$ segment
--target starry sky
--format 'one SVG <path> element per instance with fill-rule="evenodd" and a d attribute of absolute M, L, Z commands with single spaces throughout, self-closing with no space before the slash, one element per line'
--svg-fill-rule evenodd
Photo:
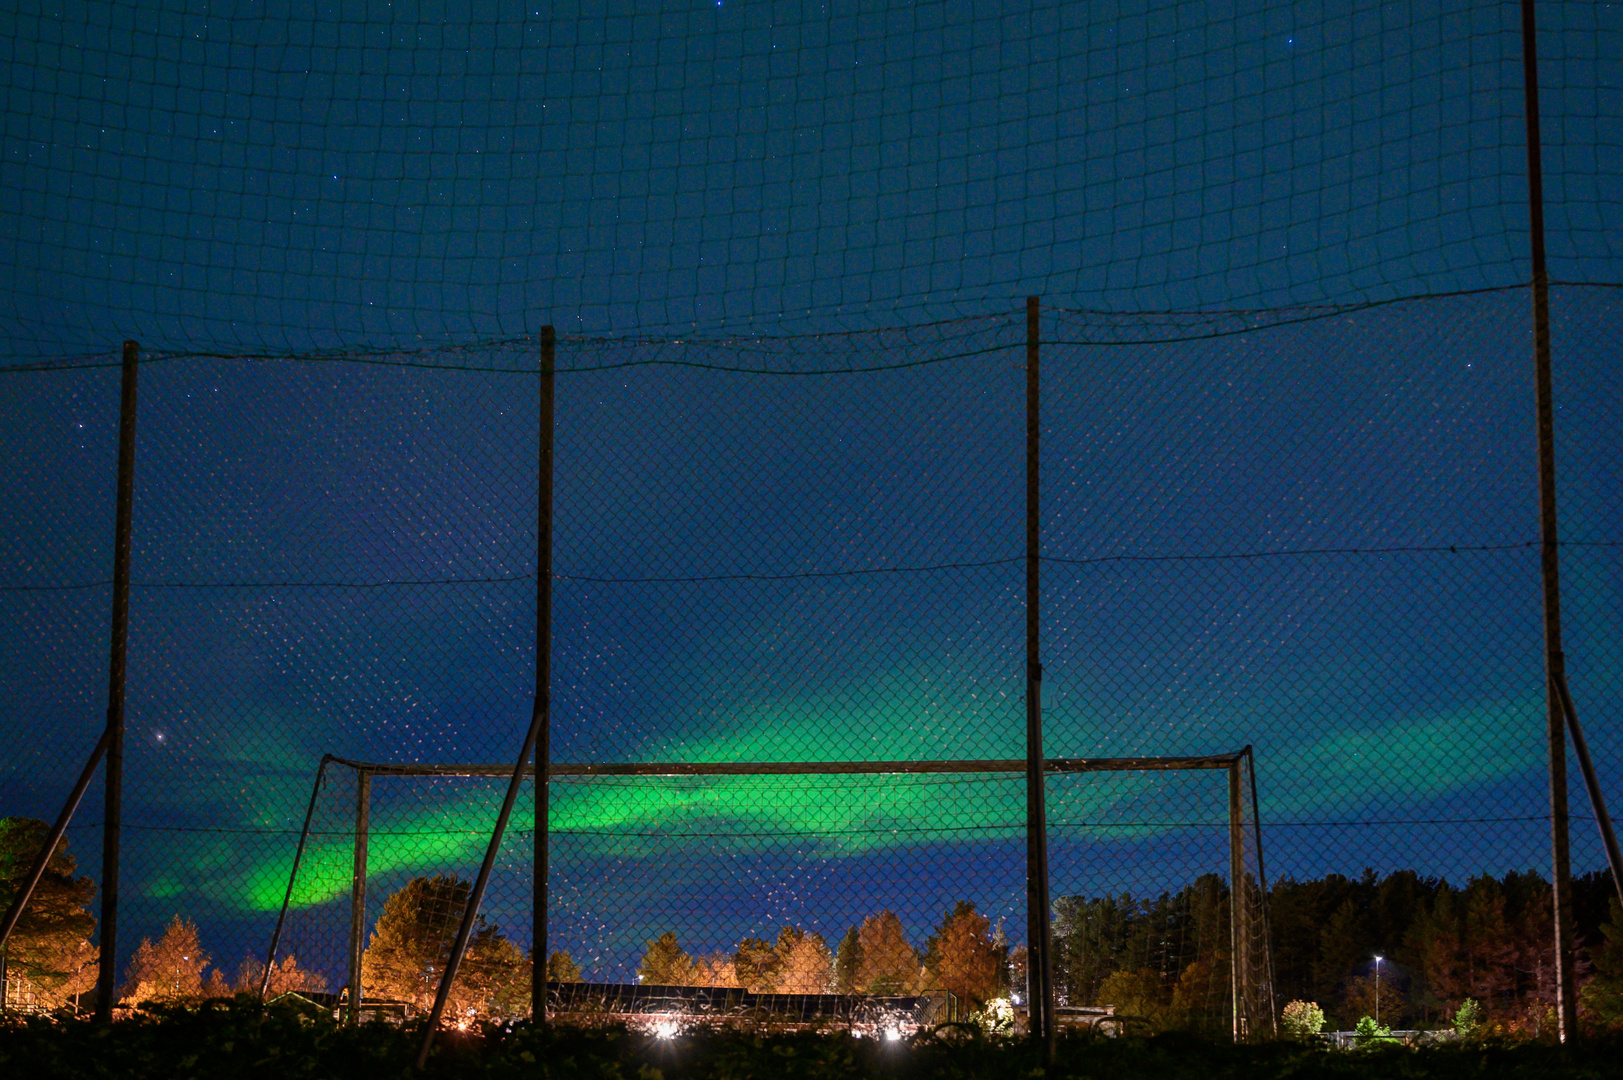
<path fill-rule="evenodd" d="M 1407 868 L 1458 879 L 1548 863 L 1519 18 L 1516 4 L 837 5 L 700 2 L 671 10 L 338 2 L 293 15 L 254 3 L 20 5 L 0 23 L 0 326 L 0 453 L 1 811 L 51 818 L 103 722 L 120 340 L 142 342 L 129 694 L 126 947 L 183 912 L 223 964 L 264 946 L 320 759 L 501 762 L 517 751 L 534 686 L 537 331 L 559 328 L 553 752 L 559 761 L 1017 758 L 1023 753 L 1025 295 L 1043 303 L 1042 636 L 1048 749 L 1064 757 L 1215 753 L 1254 745 L 1270 876 Z M 1023 934 L 1022 790 L 1016 777 L 560 781 L 554 794 L 556 943 L 612 976 L 663 928 L 703 951 L 793 920 L 829 935 L 887 905 L 920 937 L 954 900 L 970 898 Z M 1568 657 L 1578 708 L 1619 801 L 1618 331 L 1623 17 L 1612 4 L 1540 5 Z M 1053 780 L 1054 893 L 1158 892 L 1223 869 L 1224 788 L 1211 775 Z M 374 787 L 373 904 L 412 873 L 475 870 L 499 785 L 387 780 Z M 289 930 L 300 953 L 336 968 L 348 878 L 352 777 L 331 772 Z M 505 848 L 491 917 L 527 939 L 527 831 Z M 70 835 L 88 869 L 100 844 L 94 791 Z M 1601 864 L 1589 824 L 1576 822 L 1577 865 Z"/>

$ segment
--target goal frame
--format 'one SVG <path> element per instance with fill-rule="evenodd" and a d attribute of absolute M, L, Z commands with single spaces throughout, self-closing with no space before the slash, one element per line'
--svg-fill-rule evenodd
<path fill-rule="evenodd" d="M 1232 1034 L 1236 1042 L 1247 1039 L 1259 1020 L 1272 1032 L 1277 1029 L 1267 908 L 1268 894 L 1252 745 L 1227 754 L 1092 758 L 1070 757 L 1047 758 L 1043 763 L 1045 777 L 1094 772 L 1226 771 L 1230 892 L 1229 919 Z M 350 770 L 357 775 L 349 930 L 345 954 L 351 991 L 345 1007 L 345 1023 L 359 1024 L 362 1002 L 359 992 L 364 941 L 370 829 L 370 793 L 372 777 L 512 778 L 513 765 L 502 763 L 367 762 L 327 754 L 321 758 L 266 963 L 266 980 L 273 968 L 318 796 L 329 765 Z M 550 763 L 547 771 L 550 778 L 583 777 L 821 776 L 963 774 L 1025 774 L 1026 759 L 948 759 L 944 760 L 858 761 Z M 1266 1017 L 1252 1016 L 1252 907 L 1243 894 L 1255 888 L 1262 919 L 1262 969 L 1268 971 Z M 1257 858 L 1257 880 L 1253 883 L 1245 870 L 1244 791 L 1249 780 L 1252 836 Z M 525 765 L 520 775 L 534 780 L 535 766 Z"/>

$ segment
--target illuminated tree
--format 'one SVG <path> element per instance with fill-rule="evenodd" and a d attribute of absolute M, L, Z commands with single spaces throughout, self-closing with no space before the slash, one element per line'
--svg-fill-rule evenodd
<path fill-rule="evenodd" d="M 459 971 L 452 1000 L 457 1001 L 460 994 L 460 1007 L 464 1015 L 472 1013 L 482 1017 L 513 1018 L 528 1014 L 531 1009 L 532 964 L 522 950 L 493 927 L 485 927 L 473 936 Z"/>
<path fill-rule="evenodd" d="M 908 943 L 898 916 L 887 908 L 879 914 L 865 919 L 857 932 L 863 959 L 857 975 L 857 986 L 864 992 L 884 995 L 913 993 L 919 983 L 920 963 L 918 955 Z"/>
<path fill-rule="evenodd" d="M 689 978 L 689 984 L 696 986 L 729 988 L 741 986 L 737 976 L 734 957 L 725 953 L 716 953 L 696 959 Z"/>
<path fill-rule="evenodd" d="M 53 1008 L 94 987 L 97 950 L 88 940 L 96 922 L 86 906 L 97 888 L 89 877 L 73 877 L 76 866 L 65 836 L 58 844 L 6 946 L 9 973 L 28 979 L 42 1003 Z M 0 818 L 0 913 L 8 909 L 36 859 L 50 829 L 43 822 L 25 818 Z"/>
<path fill-rule="evenodd" d="M 787 948 L 783 953 L 777 976 L 776 989 L 777 993 L 804 994 L 821 994 L 830 992 L 834 981 L 834 958 L 822 937 L 816 933 L 800 934 L 787 943 Z"/>
<path fill-rule="evenodd" d="M 203 972 L 211 959 L 200 944 L 196 925 L 176 914 L 157 944 L 143 937 L 128 967 L 120 999 L 131 1004 L 153 1001 L 190 1000 L 204 994 Z"/>
<path fill-rule="evenodd" d="M 582 970 L 567 951 L 559 950 L 551 953 L 547 958 L 546 975 L 548 982 L 582 982 Z"/>
<path fill-rule="evenodd" d="M 648 942 L 645 953 L 637 968 L 637 974 L 640 982 L 659 985 L 686 985 L 690 983 L 694 968 L 694 962 L 689 954 L 679 948 L 674 931 L 667 931 L 658 938 Z"/>
<path fill-rule="evenodd" d="M 1280 1028 L 1287 1037 L 1306 1040 L 1316 1035 L 1323 1029 L 1326 1019 L 1322 1009 L 1314 1002 L 1295 1000 L 1286 1005 L 1281 1014 L 1279 1022 Z"/>
<path fill-rule="evenodd" d="M 300 968 L 294 955 L 289 954 L 272 967 L 270 979 L 266 985 L 267 998 L 289 992 L 326 992 L 328 984 L 326 977 L 316 972 Z M 248 956 L 239 963 L 236 974 L 227 992 L 258 995 L 266 968 L 262 961 Z"/>
<path fill-rule="evenodd" d="M 1114 972 L 1104 980 L 1099 989 L 1100 1004 L 1115 1005 L 1119 1014 L 1143 1018 L 1158 1027 L 1166 1026 L 1169 1019 L 1166 987 L 1160 976 L 1149 969 L 1125 969 Z"/>
<path fill-rule="evenodd" d="M 778 968 L 782 958 L 773 945 L 759 938 L 750 937 L 739 941 L 734 954 L 735 975 L 740 985 L 751 992 L 758 993 L 772 992 L 776 985 Z"/>
<path fill-rule="evenodd" d="M 471 885 L 450 875 L 414 879 L 388 897 L 362 960 L 363 997 L 410 1002 L 421 1008 L 431 1008 L 471 891 Z M 518 949 L 480 915 L 446 1005 L 449 1013 L 456 1016 L 496 1014 L 509 1015 L 528 1007 L 527 961 Z M 524 998 L 522 1007 L 515 1002 L 520 995 Z"/>
<path fill-rule="evenodd" d="M 973 903 L 960 901 L 945 915 L 941 924 L 928 942 L 926 965 L 932 973 L 937 984 L 977 1010 L 996 995 L 1000 982 L 1000 957 L 990 935 L 990 920 L 976 911 Z"/>

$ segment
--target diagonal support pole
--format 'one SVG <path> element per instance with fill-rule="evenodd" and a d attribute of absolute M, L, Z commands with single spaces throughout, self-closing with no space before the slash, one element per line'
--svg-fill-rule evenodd
<path fill-rule="evenodd" d="M 318 795 L 321 790 L 327 765 L 335 758 L 328 753 L 321 760 L 312 789 L 279 916 L 270 944 L 258 994 L 259 999 L 262 1003 L 266 997 L 295 883 L 302 861 L 314 808 Z"/>
<path fill-rule="evenodd" d="M 1567 723 L 1567 727 L 1595 816 L 1619 903 L 1623 905 L 1623 857 L 1620 852 L 1612 821 L 1606 808 L 1602 791 L 1594 765 L 1574 707 L 1564 668 L 1564 657 L 1558 654 L 1553 677 Z"/>
<path fill-rule="evenodd" d="M 111 731 L 106 729 L 95 746 L 77 782 L 45 839 L 33 865 L 0 924 L 0 953 L 4 952 L 5 947 L 45 871 L 54 852 L 83 797 L 110 741 Z"/>

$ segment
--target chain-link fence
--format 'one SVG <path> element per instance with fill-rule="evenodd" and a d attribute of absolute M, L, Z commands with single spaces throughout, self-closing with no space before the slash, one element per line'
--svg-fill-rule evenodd
<path fill-rule="evenodd" d="M 344 1 L 295 18 L 231 4 L 23 4 L 0 27 L 0 662 L 0 817 L 52 818 L 119 699 L 108 693 L 120 404 L 118 340 L 139 339 L 117 989 L 122 1000 L 263 989 L 332 995 L 359 980 L 384 1010 L 417 1008 L 477 867 L 534 701 L 542 513 L 554 542 L 551 581 L 549 956 L 532 957 L 534 821 L 527 788 L 500 854 L 456 1010 L 518 1015 L 531 960 L 561 983 L 685 982 L 767 996 L 789 988 L 1020 996 L 1027 930 L 1022 776 L 963 764 L 1018 761 L 1026 753 L 1028 612 L 1034 611 L 1047 756 L 1059 760 L 1220 757 L 1251 746 L 1238 813 L 1217 772 L 1052 773 L 1047 786 L 1054 981 L 1073 1022 L 1106 1003 L 1158 1026 L 1269 1028 L 1289 1000 L 1319 1001 L 1343 1027 L 1368 1014 L 1436 1026 L 1470 996 L 1497 1024 L 1539 1030 L 1555 1000 L 1530 283 L 1551 279 L 1565 668 L 1609 793 L 1619 774 L 1619 325 L 1623 8 L 1542 2 L 1528 37 L 1521 3 L 1030 5 L 1020 12 L 913 2 L 850 12 L 797 4 L 399 11 Z M 44 887 L 70 910 L 103 883 L 102 787 L 94 784 L 67 832 L 82 882 L 57 862 Z M 42 1008 L 79 1002 L 95 946 L 24 929 L 56 965 L 10 974 Z M 1573 830 L 1579 973 L 1609 914 L 1587 812 Z M 1027 551 L 1027 295 L 1041 296 L 1038 544 Z M 541 328 L 557 326 L 555 422 L 543 433 L 537 408 Z M 31 825 L 0 834 L 0 897 L 21 880 Z M 1531 73 L 1542 79 L 1542 198 L 1528 157 Z M 536 463 L 553 446 L 556 484 L 543 507 Z"/>
<path fill-rule="evenodd" d="M 1020 759 L 1024 753 L 1024 321 L 1010 317 L 830 338 L 558 343 L 552 761 L 584 768 L 624 763 L 813 763 L 801 775 L 560 775 L 554 784 L 550 920 L 559 976 L 622 983 L 680 960 L 693 980 L 771 983 L 745 954 L 817 938 L 802 962 L 841 987 L 841 943 L 888 910 L 917 965 L 909 987 L 925 985 L 957 904 L 972 903 L 1012 993 L 1025 940 L 1022 777 L 1016 772 L 817 775 L 820 764 Z M 1257 1022 L 1301 994 L 1356 1001 L 1363 957 L 1326 977 L 1325 946 L 1295 921 L 1306 884 L 1413 875 L 1462 888 L 1479 875 L 1547 874 L 1548 819 L 1525 291 L 1341 310 L 1133 319 L 1059 310 L 1043 316 L 1042 659 L 1047 753 L 1054 759 L 1214 755 L 1253 745 L 1268 873 L 1299 903 L 1247 955 L 1282 950 L 1290 965 Z M 353 941 L 376 942 L 386 901 L 416 879 L 457 878 L 436 902 L 451 912 L 477 869 L 535 689 L 536 355 L 525 346 L 356 361 L 143 357 L 139 414 L 124 851 L 125 952 L 189 919 L 212 966 L 250 984 L 280 910 L 317 765 L 327 753 L 362 762 L 487 766 L 483 776 L 373 776 L 364 907 L 352 918 L 357 770 L 327 766 L 272 982 L 336 992 L 353 978 Z M 116 367 L 7 372 L 5 393 L 40 426 L 10 441 L 6 666 L 11 810 L 49 819 L 97 731 L 103 697 Z M 1102 987 L 1146 1013 L 1222 1020 L 1235 944 L 1212 922 L 1232 891 L 1227 787 L 1201 774 L 1054 775 L 1047 796 L 1060 1004 L 1093 1005 Z M 1555 304 L 1569 669 L 1607 778 L 1615 775 L 1615 441 L 1608 436 L 1617 298 L 1607 289 L 1558 289 Z M 504 845 L 483 914 L 513 964 L 528 963 L 531 829 L 526 794 Z M 1427 994 L 1420 959 L 1403 953 L 1410 924 L 1369 918 L 1353 936 L 1407 964 L 1404 993 Z M 98 800 L 93 791 L 68 834 L 83 871 L 96 865 Z M 1603 865 L 1581 813 L 1574 856 L 1580 873 Z M 1238 879 L 1261 906 L 1259 853 L 1246 849 Z M 1604 911 L 1579 910 L 1591 935 Z"/>

